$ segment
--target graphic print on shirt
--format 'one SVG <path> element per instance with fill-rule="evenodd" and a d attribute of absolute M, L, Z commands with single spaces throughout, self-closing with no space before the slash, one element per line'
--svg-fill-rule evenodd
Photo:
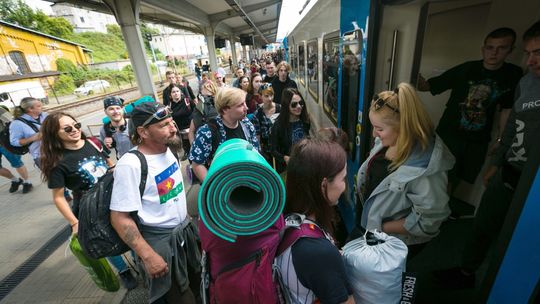
<path fill-rule="evenodd" d="M 84 158 L 78 162 L 78 173 L 81 177 L 82 181 L 90 185 L 97 183 L 98 179 L 107 173 L 108 167 L 104 159 L 100 157 L 92 156 L 87 158 Z"/>
<path fill-rule="evenodd" d="M 158 192 L 160 199 L 160 204 L 163 204 L 174 198 L 183 191 L 183 184 L 181 181 L 177 183 L 173 176 L 179 169 L 179 164 L 175 162 L 155 177 L 155 181 L 157 186 Z"/>
<path fill-rule="evenodd" d="M 504 93 L 509 92 L 508 88 L 504 89 L 499 86 L 496 81 L 489 79 L 485 79 L 478 82 L 469 81 L 469 87 L 468 94 L 465 100 L 460 105 L 461 118 L 460 121 L 460 129 L 467 131 L 481 131 L 486 125 L 488 118 L 489 108 L 496 105 L 495 104 L 498 98 Z"/>

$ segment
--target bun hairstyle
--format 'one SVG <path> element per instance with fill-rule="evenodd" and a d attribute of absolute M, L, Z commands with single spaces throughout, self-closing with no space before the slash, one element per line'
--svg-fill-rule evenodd
<path fill-rule="evenodd" d="M 34 106 L 35 103 L 39 102 L 39 100 L 35 98 L 31 97 L 26 97 L 21 100 L 21 101 L 19 106 L 15 107 L 13 111 L 13 115 L 15 118 L 19 117 L 28 112 L 28 108 L 29 109 Z"/>

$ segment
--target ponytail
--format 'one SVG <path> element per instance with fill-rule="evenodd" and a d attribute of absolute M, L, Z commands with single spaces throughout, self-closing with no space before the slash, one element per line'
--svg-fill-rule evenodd
<path fill-rule="evenodd" d="M 393 160 L 390 166 L 390 170 L 395 170 L 405 162 L 418 144 L 424 152 L 428 147 L 434 132 L 434 126 L 417 93 L 414 87 L 407 83 L 400 83 L 395 91 L 385 91 L 377 94 L 372 102 L 370 111 L 378 111 L 386 122 L 395 127 L 398 133 L 396 144 L 397 149 L 396 156 Z M 377 108 L 376 102 L 379 98 L 384 100 L 388 107 Z"/>

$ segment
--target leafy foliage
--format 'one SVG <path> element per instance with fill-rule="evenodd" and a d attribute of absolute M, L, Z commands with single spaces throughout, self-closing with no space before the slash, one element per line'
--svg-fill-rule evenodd
<path fill-rule="evenodd" d="M 72 40 L 73 41 L 81 44 L 92 50 L 92 56 L 95 62 L 101 62 L 114 61 L 120 59 L 128 59 L 128 53 L 124 41 L 114 34 L 94 32 L 83 32 L 75 34 Z"/>
<path fill-rule="evenodd" d="M 58 79 L 54 83 L 53 87 L 57 94 L 62 95 L 72 94 L 75 88 L 75 85 L 73 80 L 69 75 L 65 74 L 64 75 L 60 75 Z"/>

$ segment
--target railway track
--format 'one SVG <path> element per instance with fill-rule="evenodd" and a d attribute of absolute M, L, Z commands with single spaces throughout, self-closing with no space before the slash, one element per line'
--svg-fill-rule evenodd
<path fill-rule="evenodd" d="M 51 113 L 58 112 L 60 111 L 69 113 L 76 116 L 81 114 L 85 114 L 99 109 L 102 107 L 102 103 L 103 99 L 109 96 L 119 96 L 125 99 L 125 105 L 133 102 L 141 97 L 138 93 L 135 98 L 133 93 L 139 91 L 138 87 L 133 87 L 131 88 L 123 89 L 116 91 L 104 94 L 97 95 L 86 99 L 51 106 L 49 105 L 43 108 L 45 111 Z M 158 96 L 157 97 L 158 101 L 162 99 L 162 93 L 165 86 L 161 86 L 159 81 L 155 83 L 157 91 Z"/>

